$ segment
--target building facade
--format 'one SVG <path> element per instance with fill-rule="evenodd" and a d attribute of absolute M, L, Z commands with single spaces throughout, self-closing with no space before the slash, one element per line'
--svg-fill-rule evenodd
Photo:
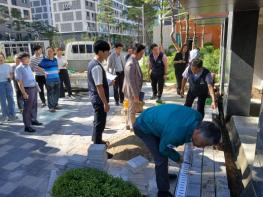
<path fill-rule="evenodd" d="M 100 23 L 98 20 L 99 9 L 98 6 L 101 1 L 93 0 L 52 0 L 51 4 L 53 16 L 53 26 L 57 28 L 58 31 L 65 34 L 70 33 L 79 33 L 83 32 L 88 33 L 109 33 L 108 30 L 107 24 Z M 124 10 L 127 9 L 124 3 L 124 0 L 113 0 L 112 8 L 114 11 L 115 25 L 110 25 L 110 34 L 126 35 L 130 35 L 136 31 L 132 32 L 131 30 L 123 30 L 125 29 L 119 26 L 124 22 L 128 24 L 134 24 L 134 22 L 128 20 L 123 14 Z"/>
<path fill-rule="evenodd" d="M 31 13 L 30 4 L 29 0 L 0 0 L 0 17 L 1 21 L 0 26 L 0 40 L 21 40 L 25 38 L 29 38 L 29 37 L 28 33 L 23 29 L 18 27 L 20 27 L 20 26 L 17 21 L 19 21 L 19 19 L 23 19 L 28 22 L 32 21 L 32 17 Z"/>
<path fill-rule="evenodd" d="M 0 0 L 1 15 L 3 14 L 5 17 L 12 16 L 12 12 L 13 14 L 16 10 L 19 15 L 20 12 L 20 17 L 26 20 L 30 20 L 32 19 L 30 7 L 30 3 L 29 0 Z"/>
<path fill-rule="evenodd" d="M 30 0 L 31 6 L 32 17 L 33 21 L 38 21 L 48 25 L 51 25 L 51 27 L 53 22 L 52 19 L 51 4 L 51 0 Z"/>

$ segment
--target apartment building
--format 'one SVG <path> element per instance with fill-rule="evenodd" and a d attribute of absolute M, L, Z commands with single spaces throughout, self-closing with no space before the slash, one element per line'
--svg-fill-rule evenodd
<path fill-rule="evenodd" d="M 31 6 L 32 18 L 34 21 L 38 21 L 48 25 L 51 25 L 51 27 L 53 23 L 52 18 L 51 4 L 51 0 L 30 0 Z"/>
<path fill-rule="evenodd" d="M 0 14 L 4 16 L 5 17 L 12 16 L 12 13 L 15 11 L 17 11 L 17 13 L 20 13 L 20 17 L 26 20 L 30 20 L 32 19 L 31 15 L 30 4 L 29 0 L 0 0 L 0 6 L 1 12 Z"/>
<path fill-rule="evenodd" d="M 14 40 L 16 39 L 20 40 L 24 38 L 24 37 L 28 37 L 27 33 L 23 30 L 19 30 L 15 28 L 14 29 L 14 24 L 12 24 L 12 20 L 9 20 L 9 18 L 22 18 L 27 21 L 32 21 L 32 17 L 30 8 L 30 4 L 29 0 L 0 0 L 0 17 L 3 22 L 0 23 L 0 40 Z"/>
<path fill-rule="evenodd" d="M 74 33 L 78 32 L 99 33 L 108 33 L 107 25 L 98 21 L 97 18 L 99 11 L 98 5 L 101 0 L 52 0 L 51 4 L 53 16 L 53 25 L 57 28 L 60 33 Z M 112 34 L 131 35 L 132 31 L 131 30 L 127 31 L 123 31 L 119 24 L 123 22 L 130 23 L 135 23 L 131 21 L 128 21 L 126 17 L 123 16 L 123 12 L 126 8 L 125 3 L 124 5 L 124 0 L 113 0 L 112 10 L 114 10 L 115 18 L 115 25 L 110 26 L 110 33 Z"/>

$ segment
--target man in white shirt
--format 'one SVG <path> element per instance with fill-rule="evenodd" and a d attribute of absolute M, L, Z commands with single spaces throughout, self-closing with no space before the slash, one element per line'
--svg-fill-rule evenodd
<path fill-rule="evenodd" d="M 106 73 L 102 65 L 102 62 L 107 59 L 109 55 L 110 47 L 107 41 L 99 40 L 94 43 L 94 51 L 96 55 L 93 60 L 89 62 L 88 69 L 88 90 L 91 100 L 92 105 L 94 109 L 94 117 L 93 134 L 92 139 L 95 144 L 106 144 L 108 143 L 102 140 L 102 134 L 105 128 L 107 115 L 107 111 L 108 113 L 110 108 L 109 105 L 109 89 L 108 82 L 106 77 Z M 108 152 L 108 158 L 110 158 L 113 156 Z"/>

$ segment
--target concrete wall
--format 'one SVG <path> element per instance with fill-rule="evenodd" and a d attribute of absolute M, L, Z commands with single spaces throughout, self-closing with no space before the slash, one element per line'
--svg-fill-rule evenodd
<path fill-rule="evenodd" d="M 257 37 L 257 45 L 255 61 L 254 70 L 253 83 L 253 87 L 254 87 L 261 90 L 263 85 L 263 8 L 261 8 L 260 14 L 260 18 L 259 23 Z"/>
<path fill-rule="evenodd" d="M 170 36 L 171 31 L 172 27 L 171 25 L 166 25 L 168 26 L 163 26 L 163 45 L 164 49 L 168 49 L 171 44 L 172 46 L 172 42 Z M 156 26 L 154 26 L 153 31 L 153 42 L 159 44 L 161 43 L 160 30 L 160 25 Z"/>

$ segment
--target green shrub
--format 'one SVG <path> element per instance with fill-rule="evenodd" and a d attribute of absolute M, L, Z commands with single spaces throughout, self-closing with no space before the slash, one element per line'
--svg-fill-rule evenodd
<path fill-rule="evenodd" d="M 6 56 L 5 63 L 14 63 L 14 56 L 8 56 L 7 58 Z"/>
<path fill-rule="evenodd" d="M 115 178 L 109 175 L 104 172 L 93 169 L 86 168 L 84 169 L 74 169 L 66 172 L 62 175 L 56 180 L 52 189 L 52 197 L 141 197 L 141 195 L 137 188 L 130 183 L 126 182 L 119 178 Z"/>

